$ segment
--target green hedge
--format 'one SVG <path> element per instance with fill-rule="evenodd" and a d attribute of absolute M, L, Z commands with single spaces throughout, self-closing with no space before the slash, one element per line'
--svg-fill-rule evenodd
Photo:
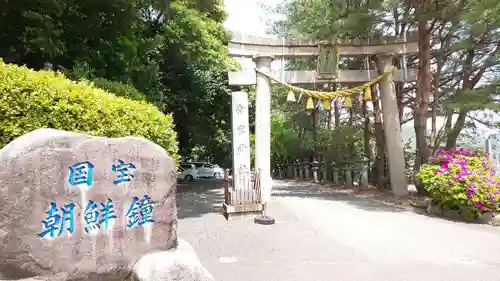
<path fill-rule="evenodd" d="M 134 87 L 130 85 L 121 83 L 116 81 L 113 81 L 102 78 L 96 78 L 91 81 L 93 85 L 99 88 L 114 94 L 120 97 L 124 97 L 130 99 L 139 101 L 142 100 L 146 100 L 146 96 L 141 92 L 140 92 Z"/>
<path fill-rule="evenodd" d="M 52 128 L 77 132 L 82 132 L 97 136 L 115 137 L 132 136 L 141 136 L 154 142 L 166 149 L 173 158 L 178 159 L 178 146 L 172 116 L 163 114 L 154 106 L 143 101 L 135 101 L 119 97 L 97 88 L 86 82 L 75 82 L 68 79 L 61 74 L 50 71 L 37 71 L 11 64 L 6 64 L 0 60 L 0 148 L 16 138 L 37 128 Z"/>

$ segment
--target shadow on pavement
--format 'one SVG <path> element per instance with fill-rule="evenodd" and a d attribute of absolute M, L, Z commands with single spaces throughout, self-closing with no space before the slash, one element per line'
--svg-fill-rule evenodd
<path fill-rule="evenodd" d="M 213 213 L 221 213 L 222 208 L 222 204 L 224 200 L 224 192 L 223 188 L 225 184 L 225 180 L 201 179 L 196 181 L 188 183 L 177 183 L 177 194 L 176 194 L 178 213 L 178 219 L 197 217 L 200 217 L 206 214 Z"/>
<path fill-rule="evenodd" d="M 177 183 L 177 199 L 178 217 L 179 219 L 200 217 L 207 214 L 214 213 L 222 214 L 222 204 L 224 200 L 224 185 L 226 184 L 224 180 L 202 179 L 188 183 Z M 310 198 L 322 200 L 328 200 L 346 203 L 360 209 L 368 211 L 397 212 L 405 211 L 405 209 L 399 206 L 369 199 L 356 197 L 338 190 L 329 189 L 325 186 L 303 183 L 294 183 L 290 185 L 277 184 L 273 186 L 273 197 L 287 197 Z"/>
<path fill-rule="evenodd" d="M 273 196 L 278 197 L 287 197 L 310 198 L 343 202 L 351 205 L 357 208 L 368 211 L 397 212 L 406 211 L 401 207 L 381 202 L 374 201 L 366 198 L 361 198 L 335 190 L 317 185 L 301 184 L 297 184 L 295 185 L 275 185 L 273 188 Z"/>

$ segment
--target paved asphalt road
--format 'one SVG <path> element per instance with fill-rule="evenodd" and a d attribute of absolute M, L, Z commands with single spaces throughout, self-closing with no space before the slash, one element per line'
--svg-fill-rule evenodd
<path fill-rule="evenodd" d="M 467 224 L 406 212 L 367 200 L 322 190 L 318 186 L 274 181 L 274 195 L 269 207 L 269 214 L 276 218 L 276 224 L 269 226 L 255 225 L 251 217 L 244 217 L 226 221 L 220 213 L 220 205 L 222 201 L 222 190 L 202 182 L 198 185 L 184 190 L 182 185 L 178 186 L 179 216 L 179 235 L 193 245 L 203 263 L 217 281 L 313 281 L 318 280 L 333 281 L 378 281 L 435 281 L 439 280 L 460 281 L 500 280 L 500 229 L 488 226 Z"/>

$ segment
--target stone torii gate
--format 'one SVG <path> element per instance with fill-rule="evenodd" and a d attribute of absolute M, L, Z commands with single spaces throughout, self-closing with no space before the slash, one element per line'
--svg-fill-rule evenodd
<path fill-rule="evenodd" d="M 393 59 L 397 56 L 418 53 L 418 44 L 413 35 L 405 42 L 393 37 L 386 37 L 373 40 L 347 40 L 340 42 L 324 42 L 297 40 L 287 40 L 249 36 L 244 36 L 240 33 L 233 33 L 228 49 L 230 57 L 252 58 L 258 71 L 253 70 L 228 73 L 230 86 L 239 86 L 256 85 L 255 128 L 255 169 L 259 169 L 261 174 L 261 203 L 265 205 L 271 197 L 271 175 L 270 118 L 271 112 L 270 108 L 271 100 L 270 96 L 271 80 L 264 73 L 276 77 L 282 77 L 283 82 L 290 84 L 332 83 L 332 79 L 321 80 L 321 66 L 316 70 L 271 72 L 271 63 L 275 58 L 284 59 L 311 57 L 319 57 L 321 49 L 338 47 L 339 56 L 350 56 L 359 57 L 376 56 L 378 70 L 338 70 L 336 74 L 336 81 L 340 83 L 353 83 L 366 82 L 393 67 Z M 379 82 L 380 97 L 383 114 L 383 124 L 387 147 L 390 181 L 393 194 L 397 196 L 403 196 L 408 194 L 405 172 L 403 148 L 396 95 L 393 81 L 416 81 L 417 75 L 416 69 L 394 71 Z M 248 122 L 248 101 L 247 94 L 243 92 L 234 92 L 232 96 L 233 144 L 233 177 L 237 176 L 236 171 L 250 167 L 250 155 Z M 331 63 L 320 57 L 320 61 L 327 64 Z M 233 179 L 233 183 L 238 182 Z"/>

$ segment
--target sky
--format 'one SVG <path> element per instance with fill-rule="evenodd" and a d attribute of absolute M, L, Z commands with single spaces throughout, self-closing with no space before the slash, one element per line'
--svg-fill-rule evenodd
<path fill-rule="evenodd" d="M 249 35 L 266 36 L 265 10 L 260 5 L 263 1 L 267 4 L 273 5 L 281 2 L 280 0 L 225 0 L 224 3 L 226 10 L 228 13 L 228 17 L 225 23 L 226 29 L 242 32 Z"/>
<path fill-rule="evenodd" d="M 275 5 L 281 2 L 281 0 L 224 0 L 225 9 L 228 14 L 228 17 L 225 23 L 225 28 L 232 31 L 243 32 L 243 34 L 266 37 L 274 37 L 266 34 L 267 25 L 266 20 L 268 17 L 264 8 L 262 8 L 261 3 L 264 2 L 268 5 Z M 254 68 L 255 66 L 251 59 L 238 59 L 243 70 L 249 70 Z M 275 60 L 270 67 L 274 70 L 278 70 L 281 69 L 281 61 Z"/>

